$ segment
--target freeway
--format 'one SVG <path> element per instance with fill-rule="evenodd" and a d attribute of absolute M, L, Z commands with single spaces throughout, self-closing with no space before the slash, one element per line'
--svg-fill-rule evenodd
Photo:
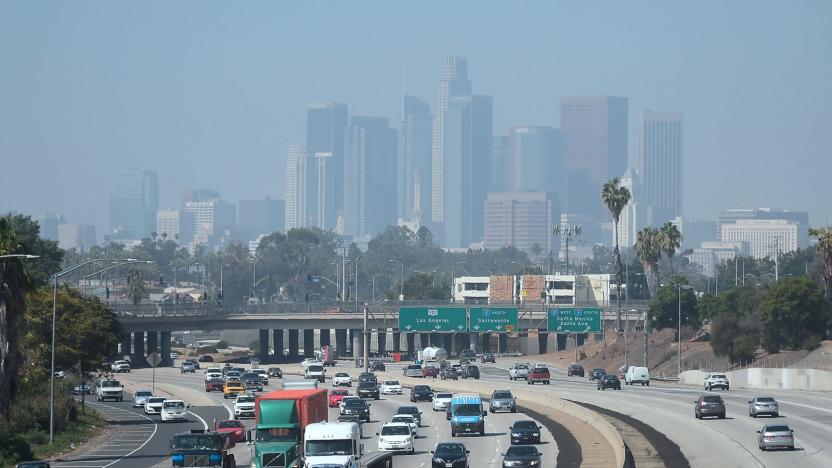
<path fill-rule="evenodd" d="M 829 395 L 821 392 L 775 391 L 760 391 L 741 389 L 712 392 L 722 396 L 727 405 L 727 418 L 723 420 L 714 419 L 696 420 L 693 415 L 693 402 L 700 394 L 709 393 L 698 387 L 653 383 L 649 387 L 635 386 L 623 386 L 621 391 L 595 391 L 595 384 L 578 377 L 567 377 L 564 369 L 550 367 L 553 374 L 552 385 L 535 387 L 534 390 L 557 397 L 598 406 L 638 419 L 664 434 L 679 446 L 692 467 L 711 467 L 718 466 L 792 468 L 797 467 L 832 467 L 832 409 L 829 405 Z M 771 422 L 788 424 L 795 431 L 796 451 L 761 452 L 757 447 L 756 430 Z M 761 418 L 753 419 L 747 415 L 747 401 L 757 395 L 774 397 L 780 402 L 781 417 L 776 419 Z M 512 382 L 507 378 L 511 359 L 505 359 L 492 366 L 481 366 L 482 379 L 509 388 L 529 388 L 524 382 Z"/>
<path fill-rule="evenodd" d="M 233 400 L 223 400 L 221 393 L 204 393 L 203 374 L 199 371 L 194 374 L 181 374 L 176 368 L 159 368 L 156 372 L 157 390 L 161 389 L 196 405 L 197 409 L 211 409 L 204 412 L 208 426 L 212 424 L 213 418 L 226 419 L 233 408 Z M 489 414 L 486 418 L 486 435 L 482 437 L 471 436 L 453 438 L 464 443 L 471 452 L 471 467 L 501 467 L 502 455 L 509 446 L 508 428 L 516 419 L 531 419 L 522 413 Z M 419 437 L 416 442 L 416 453 L 412 455 L 401 454 L 396 456 L 396 466 L 419 468 L 430 466 L 430 452 L 438 442 L 450 440 L 450 427 L 443 412 L 433 412 L 429 402 L 414 403 L 423 411 L 423 427 L 419 431 Z M 379 400 L 371 402 L 371 423 L 363 425 L 365 450 L 374 452 L 377 448 L 376 434 L 384 422 L 388 421 L 400 405 L 414 405 L 409 400 L 409 394 L 406 389 L 403 396 L 384 396 Z M 151 466 L 171 466 L 158 450 L 150 452 L 156 456 L 139 459 L 131 455 L 110 466 L 116 467 Z M 558 455 L 558 446 L 551 433 L 545 429 L 541 431 L 542 441 L 538 448 L 543 454 L 543 466 L 554 466 Z M 150 383 L 150 369 L 139 369 L 121 379 L 129 382 L 132 388 L 143 388 Z M 178 424 L 166 426 L 170 431 L 154 435 L 148 446 L 163 447 L 166 454 L 168 439 L 172 433 L 191 428 Z M 240 444 L 233 450 L 239 466 L 247 466 L 250 462 L 250 454 L 245 444 Z M 280 379 L 271 379 L 266 391 L 278 388 Z M 338 417 L 337 408 L 332 408 L 329 415 L 331 421 Z M 254 428 L 254 420 L 245 420 L 247 428 Z M 300 377 L 286 375 L 286 380 L 296 380 Z M 328 382 L 320 388 L 329 388 Z"/>

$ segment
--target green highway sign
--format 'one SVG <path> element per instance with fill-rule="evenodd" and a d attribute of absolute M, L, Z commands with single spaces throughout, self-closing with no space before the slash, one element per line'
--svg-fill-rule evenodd
<path fill-rule="evenodd" d="M 601 308 L 549 308 L 547 314 L 547 331 L 557 333 L 572 333 L 601 332 Z"/>
<path fill-rule="evenodd" d="M 514 307 L 470 307 L 470 331 L 475 332 L 513 332 L 518 330 L 518 309 Z"/>
<path fill-rule="evenodd" d="M 399 332 L 406 332 L 411 331 L 416 332 L 460 332 L 467 331 L 467 311 L 465 307 L 399 307 Z"/>

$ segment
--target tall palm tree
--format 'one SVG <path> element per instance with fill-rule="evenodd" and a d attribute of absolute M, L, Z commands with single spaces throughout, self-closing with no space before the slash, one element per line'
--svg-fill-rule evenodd
<path fill-rule="evenodd" d="M 658 263 L 661 255 L 660 238 L 660 233 L 656 228 L 650 227 L 646 227 L 638 232 L 634 248 L 636 254 L 642 263 L 647 279 L 648 290 L 650 297 L 655 297 L 658 287 Z"/>
<path fill-rule="evenodd" d="M 828 302 L 832 302 L 832 228 L 827 227 L 817 229 L 813 228 L 809 230 L 809 236 L 818 237 L 817 250 L 820 255 L 824 268 L 824 275 L 825 297 Z"/>
<path fill-rule="evenodd" d="M 144 283 L 138 270 L 132 269 L 128 272 L 127 281 L 127 295 L 131 300 L 134 305 L 139 305 L 145 293 L 145 288 Z"/>
<path fill-rule="evenodd" d="M 673 273 L 673 257 L 677 249 L 681 246 L 682 234 L 676 225 L 670 222 L 666 222 L 659 230 L 660 237 L 659 240 L 661 251 L 668 257 L 670 264 L 670 276 L 672 279 Z"/>
<path fill-rule="evenodd" d="M 601 193 L 601 198 L 609 210 L 614 222 L 614 237 L 615 245 L 613 253 L 613 267 L 616 280 L 617 300 L 618 311 L 617 312 L 617 326 L 619 333 L 623 331 L 621 324 L 621 284 L 622 280 L 621 276 L 622 272 L 620 256 L 618 232 L 618 224 L 620 219 L 621 213 L 628 203 L 631 198 L 631 194 L 628 188 L 620 186 L 620 182 L 619 178 L 614 178 L 603 185 Z"/>

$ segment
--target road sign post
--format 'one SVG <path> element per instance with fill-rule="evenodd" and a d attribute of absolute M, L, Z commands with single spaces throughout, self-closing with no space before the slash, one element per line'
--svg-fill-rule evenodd
<path fill-rule="evenodd" d="M 155 368 L 161 363 L 162 359 L 158 352 L 154 352 L 147 355 L 146 360 L 152 367 L 152 393 L 155 394 Z"/>
<path fill-rule="evenodd" d="M 588 333 L 592 332 L 601 333 L 601 308 L 549 308 L 547 312 L 547 329 L 549 332 L 570 334 L 573 333 Z"/>
<path fill-rule="evenodd" d="M 398 316 L 399 328 L 399 332 L 463 332 L 467 330 L 467 311 L 465 307 L 400 307 Z"/>
<path fill-rule="evenodd" d="M 517 331 L 519 326 L 518 311 L 517 307 L 470 307 L 470 326 L 469 330 L 472 332 L 495 332 L 500 333 Z"/>

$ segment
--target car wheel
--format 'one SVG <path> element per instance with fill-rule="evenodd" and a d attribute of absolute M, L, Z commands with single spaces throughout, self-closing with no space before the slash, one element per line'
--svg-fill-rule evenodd
<path fill-rule="evenodd" d="M 761 446 L 759 447 L 761 451 L 766 451 L 766 449 L 763 445 L 759 445 Z"/>
<path fill-rule="evenodd" d="M 511 413 L 516 413 L 517 411 L 517 409 L 516 408 L 512 408 L 511 411 Z"/>
<path fill-rule="evenodd" d="M 775 418 L 779 418 L 779 413 L 774 413 L 773 416 Z"/>
<path fill-rule="evenodd" d="M 719 419 L 725 419 L 726 417 L 727 416 L 723 413 L 724 414 L 719 415 Z"/>

